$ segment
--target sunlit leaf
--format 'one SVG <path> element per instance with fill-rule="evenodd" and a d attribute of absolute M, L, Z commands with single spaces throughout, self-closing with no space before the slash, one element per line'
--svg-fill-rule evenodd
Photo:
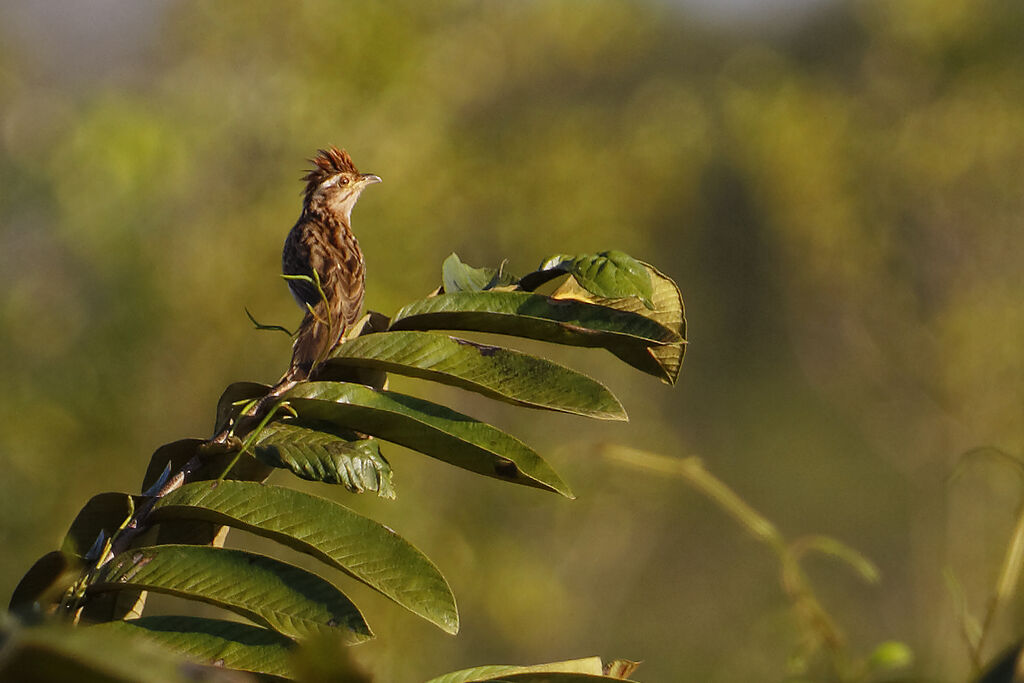
<path fill-rule="evenodd" d="M 462 262 L 456 254 L 452 253 L 442 264 L 442 279 L 444 291 L 449 293 L 483 291 L 494 287 L 512 284 L 516 279 L 505 273 L 501 269 L 485 268 L 475 268 Z"/>
<path fill-rule="evenodd" d="M 456 386 L 517 405 L 554 410 L 603 419 L 625 420 L 626 416 L 622 406 L 606 387 L 585 375 L 550 361 L 506 348 L 481 344 L 434 332 L 394 331 L 360 337 L 340 346 L 327 364 L 361 365 Z"/>
<path fill-rule="evenodd" d="M 562 480 L 540 456 L 521 441 L 490 425 L 432 402 L 393 392 L 375 390 L 356 384 L 325 382 L 301 383 L 286 394 L 286 399 L 304 420 L 317 420 L 330 422 L 344 428 L 355 429 L 410 448 L 467 470 L 508 481 L 553 491 L 572 497 L 571 492 Z"/>
<path fill-rule="evenodd" d="M 126 589 L 147 590 L 201 601 L 233 611 L 247 618 L 270 627 L 282 634 L 297 639 L 320 633 L 338 632 L 350 643 L 362 642 L 372 637 L 363 617 L 349 599 L 329 582 L 308 571 L 272 558 L 240 550 L 184 545 L 162 545 L 128 550 L 112 559 L 89 588 L 90 593 Z"/>
<path fill-rule="evenodd" d="M 582 659 L 526 666 L 506 665 L 486 665 L 453 672 L 432 679 L 427 683 L 469 683 L 475 681 L 490 681 L 496 678 L 514 674 L 559 672 L 595 675 L 600 676 L 603 672 L 603 665 L 600 657 L 590 657 Z"/>
<path fill-rule="evenodd" d="M 151 516 L 154 521 L 166 519 L 197 519 L 231 526 L 269 538 L 335 566 L 448 632 L 458 631 L 458 618 L 454 598 L 446 581 L 434 565 L 418 550 L 391 530 L 332 501 L 285 488 L 238 481 L 224 481 L 217 484 L 198 482 L 187 484 L 157 501 Z"/>
<path fill-rule="evenodd" d="M 679 340 L 669 344 L 648 346 L 644 348 L 633 346 L 621 346 L 611 350 L 623 361 L 670 384 L 674 384 L 678 378 L 686 348 L 686 326 L 684 305 L 681 294 L 675 282 L 648 264 L 643 264 L 650 276 L 652 285 L 651 307 L 647 307 L 636 298 L 608 299 L 597 297 L 583 288 L 574 279 L 568 279 L 553 292 L 552 297 L 583 300 L 602 306 L 635 313 L 653 319 L 676 334 Z"/>
<path fill-rule="evenodd" d="M 537 271 L 542 273 L 552 271 L 569 273 L 587 291 L 596 297 L 610 299 L 634 297 L 649 308 L 653 308 L 652 298 L 653 292 L 650 274 L 643 264 L 624 252 L 613 250 L 573 256 L 560 255 L 552 257 L 545 261 Z"/>

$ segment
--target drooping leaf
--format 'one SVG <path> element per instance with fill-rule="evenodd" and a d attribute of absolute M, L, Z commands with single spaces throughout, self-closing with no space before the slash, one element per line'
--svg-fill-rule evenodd
<path fill-rule="evenodd" d="M 599 657 L 590 657 L 582 659 L 528 666 L 502 665 L 488 665 L 452 672 L 432 679 L 427 683 L 474 683 L 488 681 L 529 681 L 533 683 L 548 681 L 563 683 L 581 683 L 595 681 L 618 681 L 625 680 L 625 676 L 605 675 L 605 666 Z"/>
<path fill-rule="evenodd" d="M 134 588 L 197 600 L 233 611 L 253 621 L 270 627 L 288 637 L 299 639 L 321 633 L 337 633 L 349 643 L 362 642 L 373 637 L 365 621 L 353 603 L 331 583 L 308 571 L 272 558 L 240 550 L 184 545 L 160 545 L 129 550 L 112 559 L 89 588 L 90 594 Z"/>
<path fill-rule="evenodd" d="M 105 492 L 92 497 L 76 516 L 63 540 L 61 550 L 70 555 L 84 558 L 88 551 L 94 544 L 98 535 L 103 531 L 108 538 L 129 519 L 132 513 L 142 502 L 142 497 L 116 492 Z"/>
<path fill-rule="evenodd" d="M 436 381 L 466 389 L 509 403 L 564 412 L 602 419 L 625 420 L 626 416 L 622 406 L 606 387 L 585 375 L 545 359 L 501 347 L 485 345 L 434 332 L 406 331 L 390 331 L 358 338 L 340 346 L 326 364 L 365 366 L 405 375 Z"/>
<path fill-rule="evenodd" d="M 606 307 L 639 314 L 654 320 L 676 334 L 677 341 L 663 345 L 653 345 L 641 348 L 637 346 L 621 346 L 611 350 L 623 361 L 670 384 L 674 384 L 678 379 L 686 347 L 686 330 L 685 311 L 681 294 L 675 282 L 648 264 L 642 264 L 649 272 L 652 284 L 651 309 L 635 298 L 609 299 L 598 297 L 587 291 L 572 279 L 565 280 L 553 293 L 553 297 L 585 301 Z"/>
<path fill-rule="evenodd" d="M 195 683 L 198 673 L 186 660 L 155 644 L 108 631 L 103 627 L 75 628 L 54 622 L 26 628 L 0 614 L 0 641 L 3 645 L 3 655 L 0 659 L 0 680 L 15 682 L 73 681 L 77 683 L 136 683 L 142 679 L 150 683 Z M 202 672 L 204 683 L 226 683 L 238 680 L 227 672 L 210 669 Z"/>
<path fill-rule="evenodd" d="M 471 292 L 487 290 L 499 286 L 509 285 L 515 282 L 515 278 L 503 272 L 502 268 L 497 269 L 489 268 L 475 268 L 462 262 L 457 254 L 453 253 L 442 263 L 442 279 L 444 291 L 448 293 L 459 292 Z"/>
<path fill-rule="evenodd" d="M 637 313 L 575 299 L 548 297 L 527 292 L 486 291 L 488 292 L 444 294 L 417 301 L 401 309 L 392 320 L 391 330 L 466 330 L 504 334 L 569 345 L 605 348 L 639 369 L 649 372 L 650 358 L 649 347 L 677 344 L 682 341 L 679 334 L 649 317 Z M 636 365 L 638 356 L 645 366 Z"/>
<path fill-rule="evenodd" d="M 300 478 L 332 484 L 340 484 L 350 491 L 360 493 L 366 491 L 377 492 L 379 496 L 393 499 L 392 472 L 389 464 L 380 453 L 379 441 L 372 439 L 360 438 L 353 432 L 343 435 L 325 425 L 311 426 L 289 422 L 271 422 L 260 434 L 254 449 L 257 458 L 274 467 L 289 469 Z"/>
<path fill-rule="evenodd" d="M 271 630 L 242 623 L 197 617 L 168 615 L 143 617 L 129 622 L 121 621 L 93 626 L 89 630 L 102 634 L 115 633 L 145 638 L 180 653 L 192 661 L 218 667 L 291 678 L 292 671 L 289 661 L 294 645 L 293 641 Z"/>
<path fill-rule="evenodd" d="M 593 254 L 585 254 L 573 256 L 561 255 L 553 256 L 540 265 L 537 273 L 563 272 L 572 275 L 581 287 L 596 297 L 608 299 L 635 297 L 648 308 L 653 308 L 652 298 L 653 290 L 650 274 L 644 264 L 623 252 L 614 249 Z"/>
<path fill-rule="evenodd" d="M 434 565 L 421 552 L 390 529 L 341 505 L 325 499 L 285 488 L 239 481 L 224 481 L 217 484 L 198 482 L 187 484 L 158 500 L 150 517 L 154 521 L 169 519 L 196 519 L 229 525 L 269 538 L 335 566 L 448 632 L 455 633 L 458 629 L 458 616 L 453 595 L 446 581 Z"/>
<path fill-rule="evenodd" d="M 16 586 L 9 602 L 9 611 L 26 618 L 38 615 L 54 613 L 64 593 L 77 580 L 84 565 L 81 558 L 59 551 L 51 551 L 37 560 Z"/>
<path fill-rule="evenodd" d="M 329 422 L 343 428 L 355 429 L 407 447 L 465 469 L 503 480 L 553 491 L 572 498 L 571 491 L 545 461 L 535 452 L 519 440 L 492 426 L 438 404 L 394 392 L 374 390 L 360 385 L 329 382 L 310 382 L 299 384 L 284 396 L 303 420 L 317 420 Z"/>
<path fill-rule="evenodd" d="M 267 390 L 266 385 L 252 382 L 236 382 L 229 385 L 224 391 L 218 401 L 214 431 L 215 435 L 228 427 L 231 423 L 241 412 L 245 402 L 256 399 L 264 395 Z"/>

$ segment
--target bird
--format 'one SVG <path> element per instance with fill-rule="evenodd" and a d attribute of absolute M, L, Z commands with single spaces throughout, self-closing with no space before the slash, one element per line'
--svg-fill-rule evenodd
<path fill-rule="evenodd" d="M 365 265 L 363 255 L 351 227 L 351 213 L 363 190 L 370 185 L 382 182 L 381 178 L 371 173 L 359 173 L 347 151 L 332 146 L 321 150 L 311 161 L 313 167 L 302 179 L 305 183 L 301 215 L 286 237 L 282 253 L 282 270 L 294 299 L 306 312 L 295 336 L 289 368 L 270 394 L 279 395 L 298 382 L 308 378 L 313 368 L 325 359 L 339 343 L 346 330 L 359 319 L 365 288 Z"/>

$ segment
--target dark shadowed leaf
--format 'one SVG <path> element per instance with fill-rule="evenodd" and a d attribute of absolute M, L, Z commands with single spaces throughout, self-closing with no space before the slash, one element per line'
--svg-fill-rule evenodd
<path fill-rule="evenodd" d="M 239 550 L 185 545 L 162 545 L 129 550 L 112 559 L 89 588 L 90 593 L 130 589 L 147 590 L 197 600 L 230 610 L 295 639 L 323 633 L 336 633 L 350 643 L 362 642 L 372 637 L 363 617 L 353 603 L 333 585 L 311 572 L 266 556 Z"/>
<path fill-rule="evenodd" d="M 434 565 L 417 549 L 388 528 L 329 500 L 285 488 L 238 481 L 224 481 L 218 484 L 199 482 L 184 485 L 158 501 L 150 517 L 155 521 L 166 519 L 196 519 L 232 526 L 269 538 L 335 566 L 448 632 L 455 633 L 458 629 L 458 616 L 453 595 L 446 581 Z"/>
<path fill-rule="evenodd" d="M 519 440 L 492 426 L 440 405 L 394 392 L 378 391 L 360 385 L 328 382 L 310 382 L 300 384 L 286 394 L 287 399 L 303 420 L 317 420 L 330 422 L 344 428 L 355 429 L 407 447 L 468 470 L 507 481 L 550 490 L 572 498 L 571 491 L 545 461 L 535 452 Z"/>
<path fill-rule="evenodd" d="M 104 630 L 107 627 L 74 628 L 56 623 L 30 627 L 20 626 L 10 619 L 0 619 L 0 641 L 3 645 L 3 655 L 0 659 L 0 681 L 42 683 L 70 681 L 77 683 L 138 683 L 141 679 L 151 683 L 226 683 L 238 680 L 237 675 L 218 669 L 201 669 L 196 665 L 153 643 Z"/>
<path fill-rule="evenodd" d="M 307 425 L 290 422 L 271 422 L 260 434 L 254 449 L 257 458 L 274 467 L 289 469 L 302 479 L 340 485 L 355 493 L 367 491 L 375 492 L 382 497 L 393 499 L 392 472 L 389 463 L 380 455 L 379 440 L 360 438 L 353 432 L 341 430 L 325 425 Z"/>
<path fill-rule="evenodd" d="M 144 638 L 180 653 L 192 661 L 207 665 L 290 678 L 292 672 L 289 662 L 294 642 L 271 630 L 241 623 L 189 616 L 151 616 L 129 621 L 123 621 L 93 626 L 90 630 L 103 634 L 114 633 Z"/>
<path fill-rule="evenodd" d="M 85 565 L 79 557 L 59 551 L 51 551 L 39 559 L 22 578 L 14 590 L 9 605 L 9 610 L 23 617 L 54 613 L 64 593 L 78 578 Z"/>
<path fill-rule="evenodd" d="M 626 415 L 621 405 L 606 387 L 585 375 L 547 360 L 505 348 L 481 344 L 434 332 L 392 331 L 361 337 L 340 346 L 327 364 L 353 365 L 377 368 L 390 372 L 436 381 L 466 389 L 513 404 L 559 411 L 602 419 L 626 420 Z"/>

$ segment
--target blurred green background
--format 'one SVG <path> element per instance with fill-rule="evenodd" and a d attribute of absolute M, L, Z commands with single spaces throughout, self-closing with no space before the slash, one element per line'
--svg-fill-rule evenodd
<path fill-rule="evenodd" d="M 526 272 L 548 255 L 617 248 L 656 265 L 679 282 L 687 305 L 691 341 L 679 386 L 670 389 L 598 352 L 546 350 L 608 382 L 631 413 L 632 423 L 610 425 L 525 411 L 413 382 L 394 383 L 510 429 L 551 460 L 579 495 L 576 502 L 474 476 L 392 447 L 398 501 L 360 500 L 319 487 L 396 528 L 439 564 L 459 598 L 463 633 L 452 639 L 343 578 L 380 638 L 354 653 L 382 681 L 413 681 L 473 664 L 539 662 L 595 654 L 646 660 L 637 677 L 651 681 L 782 680 L 799 638 L 772 559 L 746 532 L 682 483 L 623 468 L 600 456 L 601 444 L 618 443 L 673 456 L 695 455 L 789 536 L 825 532 L 855 546 L 880 565 L 882 582 L 866 586 L 845 567 L 815 559 L 807 568 L 858 656 L 888 638 L 906 641 L 917 655 L 913 675 L 953 681 L 969 672 L 943 570 L 953 570 L 977 613 L 992 585 L 1020 497 L 1019 481 L 1005 465 L 977 466 L 951 487 L 945 482 L 963 452 L 983 445 L 1022 455 L 1024 391 L 1024 8 L 1017 0 L 727 3 L 571 2 L 16 2 L 0 4 L 0 468 L 0 583 L 6 595 L 35 558 L 55 547 L 79 506 L 100 490 L 136 490 L 151 452 L 166 440 L 210 434 L 216 397 L 231 380 L 273 381 L 288 363 L 288 339 L 252 330 L 243 306 L 262 321 L 295 326 L 300 315 L 278 274 L 281 242 L 298 214 L 304 160 L 327 143 L 346 147 L 361 168 L 385 179 L 362 198 L 353 220 L 368 263 L 367 305 L 388 314 L 437 286 L 444 256 Z M 1002 613 L 993 647 L 1024 630 L 1024 608 Z"/>

